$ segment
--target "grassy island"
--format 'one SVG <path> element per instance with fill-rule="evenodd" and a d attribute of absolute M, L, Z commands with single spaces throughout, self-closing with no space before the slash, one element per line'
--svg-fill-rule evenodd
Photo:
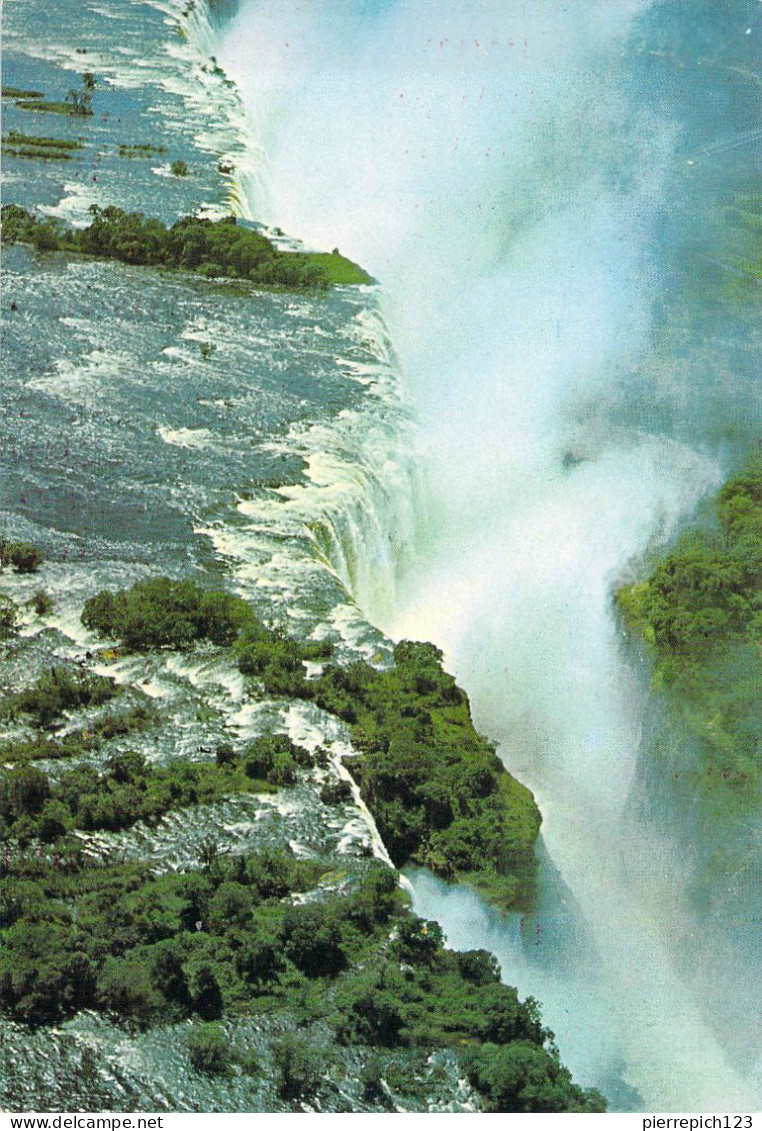
<path fill-rule="evenodd" d="M 71 160 L 73 151 L 84 149 L 83 142 L 35 135 L 30 135 L 11 129 L 2 140 L 4 154 L 9 157 L 20 157 L 45 160 Z"/>
<path fill-rule="evenodd" d="M 62 251 L 118 261 L 135 265 L 189 270 L 206 278 L 228 278 L 248 281 L 256 285 L 302 290 L 324 289 L 335 284 L 364 284 L 372 282 L 371 276 L 337 252 L 330 254 L 279 251 L 262 233 L 238 224 L 235 217 L 229 216 L 217 221 L 188 216 L 168 227 L 159 220 L 144 217 L 142 213 L 128 213 L 113 206 L 102 209 L 95 205 L 90 207 L 91 223 L 84 229 L 73 229 L 52 218 L 41 219 L 16 204 L 2 207 L 2 239 L 4 243 L 30 243 L 40 251 Z"/>
<path fill-rule="evenodd" d="M 439 926 L 408 913 L 392 870 L 372 865 L 339 897 L 292 904 L 293 895 L 313 891 L 324 877 L 324 865 L 279 851 L 230 858 L 212 853 L 200 868 L 154 876 L 137 864 L 88 865 L 80 847 L 61 842 L 56 851 L 2 862 L 0 990 L 3 1012 L 31 1026 L 58 1023 L 82 1009 L 93 1009 L 142 1027 L 194 1018 L 186 1043 L 194 1070 L 222 1077 L 237 1067 L 257 1075 L 261 1067 L 234 1044 L 220 1020 L 254 1014 L 289 1016 L 302 1029 L 319 1024 L 320 1045 L 287 1034 L 275 1048 L 277 1095 L 287 1101 L 310 1100 L 332 1052 L 340 1061 L 343 1045 L 363 1050 L 366 1100 L 372 1100 L 382 1078 L 400 1072 L 399 1055 L 423 1059 L 436 1048 L 453 1047 L 487 1111 L 594 1112 L 605 1110 L 605 1100 L 594 1090 L 582 1091 L 563 1067 L 533 998 L 520 1002 L 515 989 L 501 984 L 498 963 L 486 951 L 447 952 Z"/>
<path fill-rule="evenodd" d="M 731 790 L 740 804 L 752 802 L 758 788 L 762 742 L 762 653 L 759 646 L 762 633 L 762 458 L 756 457 L 744 471 L 727 482 L 713 501 L 711 526 L 685 534 L 645 581 L 619 590 L 616 598 L 626 625 L 645 641 L 654 662 L 654 687 L 662 692 L 703 751 L 700 787 Z"/>

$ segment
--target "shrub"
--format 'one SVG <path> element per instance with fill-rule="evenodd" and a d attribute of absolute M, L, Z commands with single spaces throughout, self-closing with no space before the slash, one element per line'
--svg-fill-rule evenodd
<path fill-rule="evenodd" d="M 383 1073 L 381 1063 L 377 1057 L 371 1055 L 362 1066 L 359 1077 L 363 1090 L 363 1099 L 367 1102 L 372 1102 L 380 1098 L 383 1094 Z"/>
<path fill-rule="evenodd" d="M 182 177 L 187 176 L 189 171 L 187 164 L 184 160 L 174 160 L 171 165 L 171 171 L 174 176 Z"/>
<path fill-rule="evenodd" d="M 331 805 L 337 805 L 352 801 L 352 791 L 350 783 L 343 779 L 326 782 L 322 787 L 320 793 L 320 799 L 324 804 Z"/>
<path fill-rule="evenodd" d="M 192 1007 L 195 1013 L 208 1020 L 218 1019 L 222 1016 L 223 1008 L 223 996 L 212 966 L 205 962 L 193 971 L 189 985 Z"/>
<path fill-rule="evenodd" d="M 252 625 L 256 620 L 253 611 L 243 599 L 221 592 L 204 592 L 191 581 L 178 581 L 163 576 L 136 583 L 131 589 L 112 593 L 105 590 L 86 601 L 81 618 L 85 626 L 104 635 L 120 638 L 129 649 L 139 651 L 164 647 L 187 650 L 198 639 L 207 639 L 220 646 L 231 645 L 244 627 Z"/>
<path fill-rule="evenodd" d="M 198 1072 L 211 1076 L 226 1075 L 229 1071 L 232 1059 L 230 1042 L 223 1029 L 214 1023 L 206 1023 L 192 1026 L 187 1035 L 186 1040 L 192 1066 Z"/>
<path fill-rule="evenodd" d="M 297 765 L 308 766 L 312 764 L 312 760 L 307 750 L 294 744 L 286 734 L 272 734 L 255 739 L 244 751 L 244 765 L 246 774 L 252 779 L 263 779 L 280 786 L 294 784 L 297 776 Z"/>
<path fill-rule="evenodd" d="M 31 714 L 41 728 L 47 728 L 66 711 L 74 710 L 81 707 L 98 706 L 121 693 L 122 689 L 110 678 L 91 674 L 78 668 L 54 666 L 40 675 L 32 687 L 6 698 L 3 704 L 5 711 L 12 715 L 18 712 Z"/>
<path fill-rule="evenodd" d="M 118 208 L 91 206 L 92 223 L 84 229 L 73 230 L 51 221 L 38 219 L 31 213 L 15 204 L 3 206 L 3 241 L 7 243 L 18 241 L 32 243 L 42 249 L 58 249 L 115 259 L 128 263 L 188 269 L 210 277 L 221 275 L 249 280 L 256 284 L 302 290 L 324 288 L 332 281 L 354 283 L 368 282 L 370 278 L 355 265 L 342 260 L 339 272 L 335 263 L 326 264 L 331 257 L 292 252 L 280 252 L 262 233 L 239 226 L 233 216 L 216 221 L 187 216 L 168 228 L 156 219 L 146 219 L 141 213 L 127 213 Z M 56 108 L 61 113 L 90 114 L 91 93 L 70 91 L 67 103 L 26 102 L 28 109 Z M 151 146 L 119 146 L 120 156 L 149 156 Z M 174 161 L 170 167 L 174 176 L 187 176 L 189 171 L 185 161 Z"/>
<path fill-rule="evenodd" d="M 119 1017 L 128 1017 L 146 1024 L 166 1014 L 166 1002 L 152 983 L 150 966 L 145 960 L 136 957 L 128 959 L 107 957 L 99 973 L 97 983 L 97 1004 L 102 1011 L 115 1013 Z"/>
<path fill-rule="evenodd" d="M 625 623 L 644 637 L 654 662 L 654 686 L 665 692 L 672 708 L 680 714 L 690 733 L 699 739 L 701 783 L 714 794 L 720 782 L 741 790 L 747 800 L 756 799 L 759 773 L 760 723 L 759 688 L 762 683 L 762 657 L 759 650 L 762 596 L 762 458 L 756 456 L 740 474 L 727 481 L 712 503 L 714 526 L 687 533 L 658 564 L 645 582 L 620 590 L 616 598 Z"/>
<path fill-rule="evenodd" d="M 17 608 L 13 601 L 4 595 L 0 594 L 0 640 L 7 639 L 15 635 L 17 628 Z"/>
<path fill-rule="evenodd" d="M 34 609 L 35 613 L 39 616 L 43 616 L 49 614 L 53 609 L 54 603 L 51 597 L 43 590 L 39 590 L 33 597 L 30 603 Z"/>
<path fill-rule="evenodd" d="M 289 908 L 285 913 L 281 933 L 285 953 L 300 970 L 309 977 L 316 977 L 337 974 L 347 966 L 347 959 L 342 943 L 342 936 L 332 908 L 319 904 L 311 904 Z"/>
<path fill-rule="evenodd" d="M 50 796 L 50 788 L 47 776 L 35 767 L 27 765 L 4 771 L 0 774 L 0 818 L 10 826 L 22 816 L 37 816 Z"/>
<path fill-rule="evenodd" d="M 500 982 L 500 967 L 496 957 L 484 949 L 461 952 L 456 952 L 455 956 L 458 970 L 462 978 L 478 986 L 482 986 Z"/>
<path fill-rule="evenodd" d="M 16 572 L 24 574 L 36 572 L 43 560 L 41 552 L 32 543 L 8 541 L 0 538 L 0 559 L 2 566 L 11 566 Z"/>
<path fill-rule="evenodd" d="M 313 1096 L 319 1083 L 322 1066 L 320 1057 L 306 1040 L 295 1036 L 287 1036 L 275 1046 L 274 1057 L 277 1074 L 277 1087 L 279 1096 L 285 1100 L 308 1099 Z"/>
<path fill-rule="evenodd" d="M 409 1042 L 403 1032 L 406 1023 L 404 993 L 399 984 L 399 975 L 387 975 L 380 977 L 374 972 L 369 975 L 361 974 L 339 987 L 335 1000 L 339 1013 L 338 1036 L 345 1044 L 360 1043 L 390 1048 L 405 1045 Z"/>

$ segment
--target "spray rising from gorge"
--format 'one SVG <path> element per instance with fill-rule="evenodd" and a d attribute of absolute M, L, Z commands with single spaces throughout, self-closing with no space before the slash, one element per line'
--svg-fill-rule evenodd
<path fill-rule="evenodd" d="M 390 607 L 374 589 L 356 584 L 355 598 L 390 634 L 435 640 L 471 696 L 477 723 L 499 742 L 510 769 L 534 790 L 543 813 L 548 866 L 572 924 L 541 943 L 474 911 L 468 896 L 417 879 L 418 909 L 442 921 L 454 946 L 488 945 L 503 962 L 505 977 L 540 998 L 565 1060 L 585 1084 L 633 1089 L 646 1109 L 753 1108 L 749 1087 L 731 1065 L 723 1026 L 701 1014 L 702 984 L 689 985 L 675 971 L 674 952 L 696 928 L 672 843 L 647 836 L 627 814 L 645 694 L 623 657 L 611 607 L 611 589 L 650 545 L 666 540 L 722 475 L 720 461 L 690 435 L 667 429 L 651 403 L 649 377 L 656 367 L 653 308 L 665 281 L 658 232 L 684 166 L 680 121 L 651 100 L 632 45 L 636 28 L 653 10 L 649 3 L 483 3 L 467 14 L 457 2 L 431 7 L 410 0 L 346 5 L 249 0 L 218 54 L 241 88 L 269 167 L 257 183 L 250 177 L 252 213 L 322 247 L 338 246 L 382 280 L 384 311 L 419 423 L 420 457 L 428 474 L 424 522 L 404 584 Z M 535 930 L 559 919 L 545 896 Z M 393 530 L 399 521 L 391 492 L 381 521 Z M 569 933 L 578 936 L 577 957 L 570 956 Z"/>

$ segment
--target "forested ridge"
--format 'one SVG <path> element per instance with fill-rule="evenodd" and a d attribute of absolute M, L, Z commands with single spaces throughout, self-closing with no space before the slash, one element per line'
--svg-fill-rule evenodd
<path fill-rule="evenodd" d="M 361 1074 L 364 1104 L 387 1103 L 389 1086 L 415 1088 L 414 1065 L 424 1066 L 432 1050 L 451 1047 L 487 1111 L 602 1111 L 604 1098 L 573 1083 L 534 1002 L 501 983 L 498 963 L 487 951 L 448 952 L 439 925 L 411 915 L 394 871 L 373 861 L 341 868 L 282 849 L 230 854 L 205 841 L 198 864 L 170 872 L 141 863 L 93 859 L 81 834 L 156 823 L 164 814 L 244 792 L 261 793 L 289 787 L 327 758 L 320 748 L 311 753 L 281 733 L 216 744 L 211 760 L 155 765 L 129 746 L 132 737 L 162 722 L 139 690 L 64 661 L 0 702 L 3 720 L 17 731 L 0 748 L 0 822 L 6 845 L 0 864 L 0 1001 L 5 1015 L 33 1027 L 60 1023 L 85 1008 L 138 1028 L 190 1020 L 185 1053 L 194 1071 L 210 1076 L 274 1074 L 271 1084 L 282 1103 L 307 1103 L 325 1083 L 333 1046 L 364 1050 Z M 382 672 L 362 663 L 339 667 L 328 643 L 295 641 L 260 622 L 246 601 L 221 591 L 204 591 L 193 582 L 154 576 L 118 592 L 103 591 L 86 602 L 81 619 L 124 652 L 229 649 L 250 682 L 250 695 L 307 697 L 348 722 L 363 749 L 357 775 L 399 863 L 411 857 L 452 876 L 481 879 L 503 903 L 517 895 L 516 856 L 497 851 L 518 804 L 522 866 L 528 869 L 539 820 L 530 793 L 508 779 L 492 747 L 473 730 L 466 697 L 441 666 L 441 653 L 431 645 L 403 641 L 394 651 L 395 665 Z M 253 1016 L 288 1020 L 267 1069 L 231 1035 L 228 1020 Z M 342 804 L 348 795 L 340 780 L 319 792 L 324 805 Z M 318 1048 L 297 1033 L 316 1024 L 324 1035 Z M 306 659 L 324 664 L 322 675 L 306 679 Z"/>
<path fill-rule="evenodd" d="M 723 486 L 711 504 L 711 523 L 684 534 L 644 582 L 620 589 L 617 599 L 626 623 L 646 641 L 654 663 L 653 686 L 664 694 L 705 748 L 701 779 L 704 787 L 724 783 L 752 801 L 759 778 L 762 735 L 762 480 L 762 458 L 757 457 Z"/>

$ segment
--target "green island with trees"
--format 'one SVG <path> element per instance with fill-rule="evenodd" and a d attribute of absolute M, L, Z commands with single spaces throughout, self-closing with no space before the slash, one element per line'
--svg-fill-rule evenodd
<path fill-rule="evenodd" d="M 534 1000 L 501 983 L 498 963 L 487 951 L 449 952 L 438 924 L 412 915 L 394 870 L 375 861 L 341 863 L 297 857 L 288 847 L 231 854 L 204 840 L 198 864 L 169 871 L 146 863 L 94 857 L 87 849 L 87 833 L 155 822 L 169 812 L 243 793 L 260 793 L 288 787 L 315 764 L 328 766 L 326 752 L 309 753 L 284 734 L 268 733 L 244 744 L 218 743 L 212 760 L 155 765 L 124 746 L 132 734 L 160 725 L 156 711 L 141 700 L 115 712 L 128 688 L 80 664 L 62 662 L 0 701 L 3 722 L 37 728 L 33 737 L 7 737 L 0 747 L 0 944 L 0 1010 L 14 1021 L 31 1027 L 57 1025 L 87 1008 L 134 1029 L 187 1022 L 184 1052 L 193 1071 L 209 1076 L 269 1074 L 278 1097 L 288 1105 L 308 1103 L 324 1083 L 331 1048 L 360 1049 L 363 1103 L 388 1105 L 388 1087 L 416 1089 L 414 1064 L 421 1070 L 434 1050 L 451 1048 L 486 1111 L 603 1112 L 604 1098 L 573 1083 Z M 441 654 L 431 645 L 403 641 L 394 651 L 394 666 L 382 672 L 360 662 L 343 668 L 333 664 L 330 643 L 295 641 L 264 625 L 242 598 L 184 581 L 154 576 L 120 592 L 99 592 L 84 605 L 82 622 L 129 652 L 226 647 L 251 681 L 250 691 L 309 698 L 346 721 L 361 749 L 355 772 L 399 863 L 412 858 L 451 877 L 493 884 L 496 902 L 514 902 L 531 889 L 510 870 L 525 866 L 540 822 L 530 795 L 506 774 L 490 745 L 474 732 L 465 695 L 441 668 Z M 230 1021 L 254 1017 L 276 1021 L 271 1067 L 265 1068 L 235 1036 Z M 348 783 L 328 781 L 319 794 L 326 805 L 348 800 Z M 116 737 L 122 740 L 97 768 L 86 759 Z M 516 839 L 515 822 L 521 827 L 521 848 L 503 852 L 497 841 Z M 45 772 L 33 763 L 68 760 L 74 767 Z M 312 1026 L 329 1036 L 316 1045 L 298 1030 Z M 322 663 L 322 674 L 307 679 L 305 660 Z"/>
<path fill-rule="evenodd" d="M 2 139 L 2 146 L 3 154 L 8 157 L 21 157 L 45 160 L 71 160 L 74 152 L 82 150 L 84 146 L 82 142 L 78 141 L 35 135 L 26 134 L 11 128 Z"/>
<path fill-rule="evenodd" d="M 739 807 L 748 806 L 757 795 L 762 745 L 762 717 L 760 710 L 762 683 L 762 457 L 752 458 L 746 469 L 726 482 L 713 501 L 708 527 L 686 533 L 645 581 L 620 589 L 616 599 L 626 625 L 643 639 L 654 664 L 653 686 L 663 694 L 702 749 L 698 789 L 722 789 Z"/>
<path fill-rule="evenodd" d="M 20 110 L 60 114 L 69 116 L 92 117 L 92 93 L 96 88 L 96 78 L 94 73 L 87 71 L 82 76 L 82 89 L 73 88 L 68 91 L 64 100 L 47 100 L 43 91 L 26 90 L 9 86 L 2 86 L 2 98 L 11 99 Z"/>
<path fill-rule="evenodd" d="M 259 287 L 274 287 L 299 290 L 321 290 L 337 284 L 360 285 L 374 281 L 363 269 L 335 251 L 329 254 L 279 250 L 263 233 L 240 225 L 233 215 L 216 221 L 187 216 L 168 227 L 159 220 L 110 206 L 102 209 L 95 204 L 90 207 L 91 223 L 80 230 L 68 227 L 56 218 L 40 218 L 18 205 L 10 204 L 2 207 L 2 243 L 31 243 L 39 252 L 60 251 L 119 261 L 127 264 L 189 271 L 208 279 L 223 278 L 245 281 Z M 176 162 L 176 175 L 185 175 L 181 167 L 184 163 Z"/>

